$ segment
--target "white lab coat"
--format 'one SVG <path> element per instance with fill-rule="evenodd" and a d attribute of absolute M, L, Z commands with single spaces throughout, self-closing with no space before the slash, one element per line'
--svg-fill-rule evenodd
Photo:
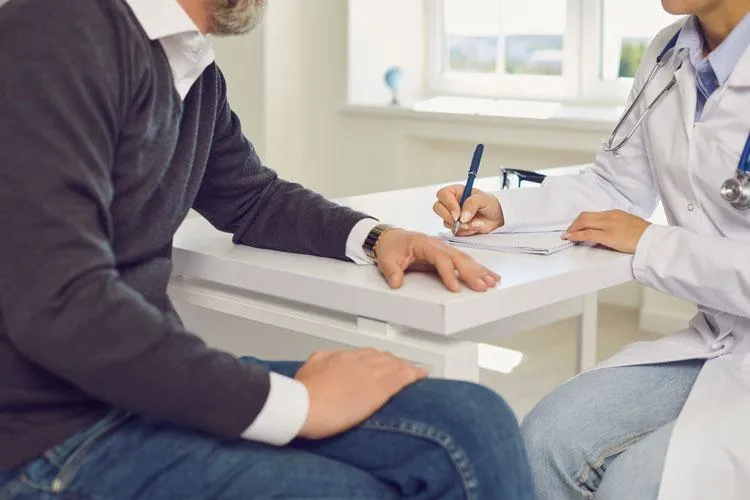
<path fill-rule="evenodd" d="M 647 218 L 661 198 L 670 226 L 651 225 L 639 242 L 633 261 L 634 277 L 645 285 L 700 305 L 698 314 L 693 318 L 688 329 L 656 341 L 635 343 L 596 368 L 654 363 L 700 358 L 707 360 L 673 430 L 658 500 L 750 500 L 750 212 L 734 209 L 720 197 L 719 188 L 724 180 L 733 176 L 750 129 L 750 49 L 746 50 L 728 81 L 713 94 L 705 106 L 702 120 L 694 125 L 696 102 L 695 76 L 691 64 L 686 60 L 676 74 L 678 86 L 661 102 L 618 156 L 600 151 L 592 167 L 578 176 L 550 177 L 540 189 L 498 192 L 507 222 L 507 229 L 564 229 L 579 212 L 621 209 Z M 662 31 L 653 42 L 636 77 L 634 89 L 640 90 L 660 51 L 681 26 L 681 22 Z M 634 115 L 640 116 L 647 103 L 668 84 L 680 59 L 676 58 L 656 75 Z"/>

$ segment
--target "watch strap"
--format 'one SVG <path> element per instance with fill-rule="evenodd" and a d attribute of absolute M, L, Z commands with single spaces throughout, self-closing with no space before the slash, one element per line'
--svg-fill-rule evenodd
<path fill-rule="evenodd" d="M 376 252 L 376 246 L 381 236 L 385 233 L 396 228 L 394 226 L 386 224 L 378 224 L 369 232 L 362 247 L 367 257 L 373 261 L 376 261 L 377 257 Z"/>

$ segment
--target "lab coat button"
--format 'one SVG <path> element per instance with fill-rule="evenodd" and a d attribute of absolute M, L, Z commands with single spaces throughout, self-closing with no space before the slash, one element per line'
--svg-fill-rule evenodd
<path fill-rule="evenodd" d="M 687 206 L 688 211 L 693 212 L 695 208 L 693 204 L 691 203 L 690 202 Z"/>
<path fill-rule="evenodd" d="M 724 342 L 716 342 L 712 344 L 711 348 L 713 351 L 717 351 L 721 350 L 725 348 L 725 346 Z"/>

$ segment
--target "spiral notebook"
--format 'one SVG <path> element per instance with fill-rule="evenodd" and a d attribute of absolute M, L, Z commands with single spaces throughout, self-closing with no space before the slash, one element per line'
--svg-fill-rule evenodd
<path fill-rule="evenodd" d="M 573 247 L 573 242 L 561 239 L 562 231 L 553 232 L 513 233 L 496 233 L 484 235 L 478 235 L 467 237 L 459 237 L 449 233 L 442 233 L 441 237 L 455 245 L 470 248 L 498 251 L 535 254 L 540 255 L 549 255 Z"/>

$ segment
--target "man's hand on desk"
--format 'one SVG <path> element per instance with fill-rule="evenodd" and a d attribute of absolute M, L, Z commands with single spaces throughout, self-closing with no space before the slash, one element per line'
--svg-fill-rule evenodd
<path fill-rule="evenodd" d="M 634 254 L 638 243 L 643 234 L 651 224 L 644 219 L 620 210 L 612 210 L 603 212 L 585 212 L 580 214 L 563 235 L 563 238 L 571 241 L 595 243 L 623 253 Z"/>
<path fill-rule="evenodd" d="M 461 224 L 457 236 L 469 236 L 477 234 L 487 234 L 501 227 L 504 223 L 503 212 L 499 200 L 493 195 L 474 189 L 470 197 L 466 199 L 462 210 L 460 204 L 460 200 L 464 189 L 463 185 L 453 185 L 441 189 L 437 194 L 438 199 L 433 206 L 434 212 L 443 219 L 445 228 L 452 229 L 456 221 L 460 219 Z"/>
<path fill-rule="evenodd" d="M 501 280 L 497 274 L 482 266 L 469 256 L 448 245 L 439 239 L 418 233 L 401 230 L 391 230 L 382 234 L 375 247 L 375 252 L 379 269 L 392 288 L 399 288 L 403 285 L 404 274 L 407 270 L 420 271 L 436 271 L 448 289 L 455 292 L 459 291 L 459 279 L 474 291 L 484 291 L 495 286 Z"/>
<path fill-rule="evenodd" d="M 379 352 L 374 349 L 358 349 L 346 351 L 322 352 L 313 354 L 295 375 L 295 379 L 301 382 L 307 387 L 309 396 L 309 410 L 307 419 L 298 437 L 308 439 L 321 439 L 339 434 L 357 425 L 372 415 L 397 393 L 407 386 L 427 376 L 426 371 L 401 360 L 390 353 Z"/>

